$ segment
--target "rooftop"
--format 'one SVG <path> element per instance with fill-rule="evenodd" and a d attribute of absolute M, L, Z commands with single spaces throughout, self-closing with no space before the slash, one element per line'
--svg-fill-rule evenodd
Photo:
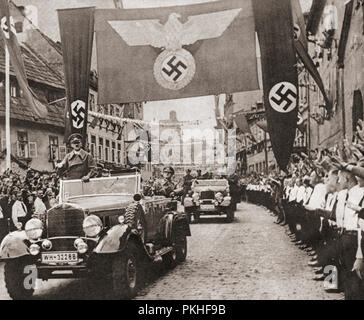
<path fill-rule="evenodd" d="M 25 45 L 21 45 L 21 49 L 24 63 L 28 80 L 39 83 L 59 89 L 64 89 L 63 75 L 62 75 L 50 67 L 44 59 L 29 47 Z M 5 73 L 5 56 L 4 41 L 0 39 L 0 72 Z M 11 66 L 10 71 L 12 75 L 15 75 L 13 68 Z"/>

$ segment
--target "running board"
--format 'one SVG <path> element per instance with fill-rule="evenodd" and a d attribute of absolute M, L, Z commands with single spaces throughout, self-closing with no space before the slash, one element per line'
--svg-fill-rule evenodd
<path fill-rule="evenodd" d="M 164 255 L 172 251 L 173 249 L 173 247 L 166 247 L 156 251 L 154 257 L 154 262 L 157 262 L 161 260 L 163 255 Z"/>

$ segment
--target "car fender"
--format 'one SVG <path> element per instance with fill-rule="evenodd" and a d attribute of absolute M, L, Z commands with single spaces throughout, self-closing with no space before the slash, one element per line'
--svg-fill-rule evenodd
<path fill-rule="evenodd" d="M 100 241 L 96 247 L 93 252 L 97 254 L 110 254 L 117 253 L 123 251 L 126 247 L 129 241 L 135 241 L 139 245 L 140 245 L 144 252 L 150 257 L 143 243 L 137 230 L 131 228 L 126 224 L 119 224 L 121 225 L 116 225 L 109 229 L 104 236 Z"/>
<path fill-rule="evenodd" d="M 185 214 L 183 213 L 178 213 L 180 212 L 173 214 L 173 224 L 172 222 L 173 232 L 175 232 L 177 228 L 178 229 L 182 230 L 185 235 L 187 236 L 191 236 L 191 233 L 189 223 L 187 218 Z"/>
<path fill-rule="evenodd" d="M 27 244 L 24 242 L 29 241 L 25 231 L 14 231 L 5 236 L 1 243 L 0 248 L 0 259 L 11 259 L 20 257 L 28 255 L 30 255 Z"/>
<path fill-rule="evenodd" d="M 119 252 L 121 247 L 121 243 L 125 241 L 129 236 L 130 232 L 131 234 L 132 229 L 127 226 L 129 225 L 123 224 L 118 224 L 120 225 L 116 225 L 109 229 L 106 233 L 101 239 L 94 250 L 95 253 L 114 253 Z"/>

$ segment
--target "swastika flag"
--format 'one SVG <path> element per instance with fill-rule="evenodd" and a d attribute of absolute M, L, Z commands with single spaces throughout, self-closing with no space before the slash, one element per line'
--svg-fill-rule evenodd
<path fill-rule="evenodd" d="M 298 110 L 297 106 L 298 96 L 298 78 L 297 71 L 295 66 L 297 62 L 294 45 L 294 36 L 295 36 L 291 4 L 291 0 L 253 0 L 256 25 L 262 56 L 262 66 L 264 97 L 264 102 L 268 127 L 274 155 L 279 166 L 283 170 L 285 170 L 289 161 L 293 148 L 297 124 L 297 118 Z"/>
<path fill-rule="evenodd" d="M 95 23 L 99 77 L 98 100 L 99 104 L 176 99 L 179 98 L 254 90 L 258 88 L 255 30 L 252 1 L 226 0 L 192 5 L 142 9 L 96 9 L 95 14 Z"/>
<path fill-rule="evenodd" d="M 87 138 L 87 120 L 89 96 L 90 79 L 91 59 L 93 42 L 94 24 L 94 7 L 85 7 L 87 8 L 66 9 L 58 10 L 58 14 L 63 56 L 65 80 L 67 99 L 67 108 L 65 114 L 65 133 L 64 138 L 67 142 L 69 135 L 74 133 L 78 133 L 82 134 L 84 144 Z"/>

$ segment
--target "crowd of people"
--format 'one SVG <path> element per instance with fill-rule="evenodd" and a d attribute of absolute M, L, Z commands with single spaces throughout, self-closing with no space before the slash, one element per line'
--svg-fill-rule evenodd
<path fill-rule="evenodd" d="M 42 217 L 48 209 L 57 203 L 57 198 L 59 187 L 59 176 L 55 173 L 43 173 L 28 169 L 25 175 L 22 176 L 10 170 L 6 170 L 0 177 L 0 240 L 10 231 L 22 229 L 26 222 L 33 216 Z"/>
<path fill-rule="evenodd" d="M 360 120 L 352 142 L 344 141 L 342 145 L 331 149 L 317 150 L 309 155 L 302 154 L 292 156 L 292 162 L 287 173 L 273 174 L 265 176 L 255 174 L 245 178 L 244 183 L 244 197 L 248 201 L 265 207 L 277 217 L 275 223 L 284 227 L 289 238 L 298 248 L 305 251 L 310 257 L 309 265 L 314 269 L 313 281 L 324 281 L 325 290 L 344 291 L 346 299 L 364 299 L 364 201 L 364 124 Z"/>

